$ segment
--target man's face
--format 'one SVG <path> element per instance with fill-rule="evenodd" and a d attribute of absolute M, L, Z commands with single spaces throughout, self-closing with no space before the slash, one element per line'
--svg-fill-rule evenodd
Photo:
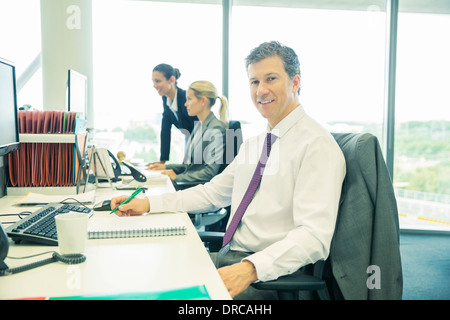
<path fill-rule="evenodd" d="M 292 81 L 285 70 L 283 62 L 279 56 L 275 55 L 251 64 L 248 67 L 248 72 L 251 96 L 253 103 L 264 118 L 266 118 L 271 128 L 275 126 L 294 109 L 299 105 L 297 91 L 300 85 L 300 79 L 299 75 L 294 76 Z"/>

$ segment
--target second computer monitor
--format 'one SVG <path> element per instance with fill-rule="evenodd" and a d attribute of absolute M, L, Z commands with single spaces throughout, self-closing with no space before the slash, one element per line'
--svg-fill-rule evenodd
<path fill-rule="evenodd" d="M 87 77 L 76 71 L 69 68 L 68 73 L 68 90 L 67 101 L 68 111 L 80 113 L 80 117 L 87 119 Z"/>

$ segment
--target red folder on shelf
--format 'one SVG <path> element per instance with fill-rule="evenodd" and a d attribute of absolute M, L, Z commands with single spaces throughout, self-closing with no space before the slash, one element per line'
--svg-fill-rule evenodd
<path fill-rule="evenodd" d="M 81 167 L 84 166 L 84 151 L 86 139 L 85 133 L 74 136 L 76 113 L 72 112 L 54 111 L 19 111 L 19 133 L 26 136 L 26 142 L 21 141 L 20 148 L 14 152 L 8 155 L 9 168 L 8 172 L 9 176 L 9 182 L 12 187 L 59 187 L 74 186 L 78 181 L 78 173 Z M 81 136 L 85 138 L 80 140 L 82 140 L 81 152 L 78 145 Z M 59 139 L 49 139 L 50 135 L 54 135 Z"/>

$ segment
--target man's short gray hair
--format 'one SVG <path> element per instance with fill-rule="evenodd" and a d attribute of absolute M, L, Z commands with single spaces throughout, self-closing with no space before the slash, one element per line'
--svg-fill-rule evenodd
<path fill-rule="evenodd" d="M 261 44 L 257 47 L 252 50 L 245 60 L 246 68 L 248 70 L 249 65 L 275 55 L 279 56 L 282 60 L 284 64 L 285 70 L 291 80 L 297 73 L 300 77 L 300 65 L 299 60 L 297 55 L 293 49 L 282 44 L 277 41 L 271 41 L 269 42 L 265 42 Z"/>

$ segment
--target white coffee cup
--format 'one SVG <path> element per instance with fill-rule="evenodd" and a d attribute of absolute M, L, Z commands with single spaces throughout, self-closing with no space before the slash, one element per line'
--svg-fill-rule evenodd
<path fill-rule="evenodd" d="M 87 230 L 88 216 L 84 213 L 71 212 L 64 214 L 60 214 L 55 217 L 57 232 L 58 242 L 58 246 L 61 254 L 80 254 L 84 252 L 87 235 Z"/>

